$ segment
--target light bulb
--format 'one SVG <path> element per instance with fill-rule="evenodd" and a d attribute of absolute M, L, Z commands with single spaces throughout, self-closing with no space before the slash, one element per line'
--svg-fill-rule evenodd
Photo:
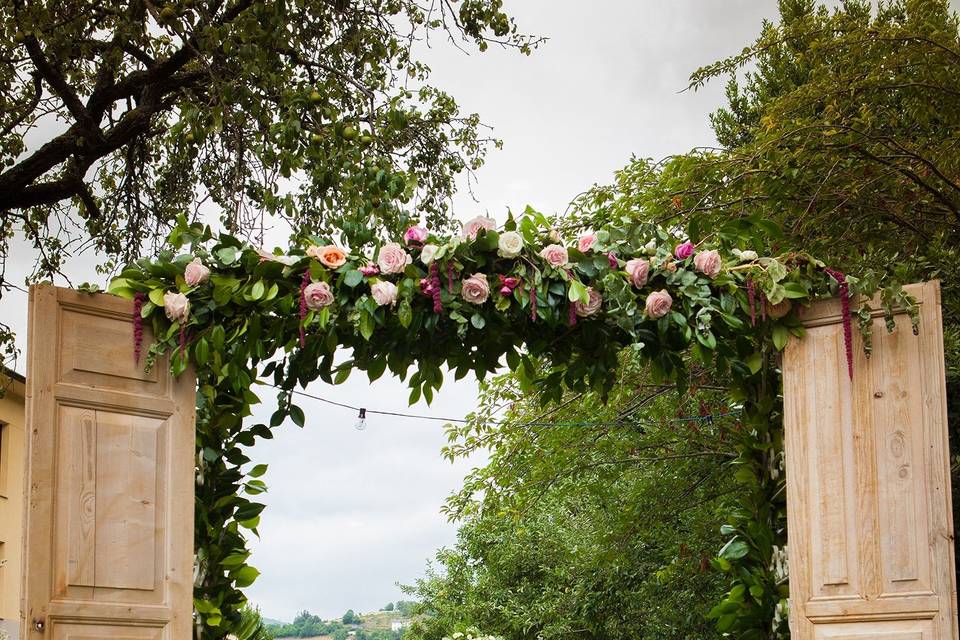
<path fill-rule="evenodd" d="M 366 409 L 362 407 L 359 411 L 358 419 L 354 425 L 356 430 L 361 431 L 366 430 Z"/>

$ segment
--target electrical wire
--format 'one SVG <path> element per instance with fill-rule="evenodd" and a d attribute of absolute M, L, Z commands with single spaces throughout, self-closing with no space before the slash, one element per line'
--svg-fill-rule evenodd
<path fill-rule="evenodd" d="M 662 421 L 650 420 L 645 421 L 633 419 L 626 415 L 614 421 L 598 422 L 555 422 L 543 421 L 519 422 L 520 426 L 580 427 L 622 426 L 623 424 L 658 426 L 665 423 L 705 422 L 709 424 L 718 419 L 740 415 L 740 410 L 735 410 L 713 414 L 683 416 L 667 419 Z M 338 402 L 299 390 L 292 390 L 291 393 L 334 406 L 353 411 L 386 416 L 413 419 L 436 421 L 447 423 L 497 425 L 517 425 L 519 421 L 472 420 L 464 418 L 452 418 L 402 412 L 372 409 Z"/>

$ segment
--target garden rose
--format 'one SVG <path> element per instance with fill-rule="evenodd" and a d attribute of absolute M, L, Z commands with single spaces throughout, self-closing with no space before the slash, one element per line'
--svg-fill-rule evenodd
<path fill-rule="evenodd" d="M 665 289 L 649 294 L 646 300 L 645 309 L 647 315 L 651 318 L 659 318 L 664 316 L 671 310 L 673 299 Z"/>
<path fill-rule="evenodd" d="M 694 252 L 694 246 L 692 242 L 686 241 L 675 248 L 674 254 L 678 260 L 683 260 L 690 257 Z"/>
<path fill-rule="evenodd" d="M 194 258 L 194 260 L 187 264 L 185 268 L 185 272 L 184 276 L 186 284 L 191 287 L 197 286 L 207 281 L 210 276 L 210 269 L 204 266 L 200 258 Z"/>
<path fill-rule="evenodd" d="M 322 246 L 313 245 L 306 250 L 307 255 L 316 259 L 324 265 L 332 269 L 336 269 L 343 265 L 347 259 L 346 253 L 341 249 L 335 245 L 329 245 Z"/>
<path fill-rule="evenodd" d="M 486 275 L 481 273 L 476 273 L 462 281 L 462 297 L 468 302 L 475 304 L 481 304 L 487 301 L 489 297 L 490 290 Z"/>
<path fill-rule="evenodd" d="M 516 231 L 507 231 L 499 236 L 498 243 L 498 253 L 501 257 L 508 258 L 515 258 L 520 254 L 524 246 L 524 241 L 522 236 Z"/>
<path fill-rule="evenodd" d="M 404 241 L 409 245 L 412 243 L 419 245 L 424 243 L 427 239 L 428 235 L 428 230 L 421 226 L 417 225 L 409 228 L 404 235 Z"/>
<path fill-rule="evenodd" d="M 541 250 L 540 255 L 543 258 L 553 267 L 560 268 L 566 265 L 569 261 L 569 257 L 568 250 L 563 246 L 556 244 L 552 244 L 545 247 Z"/>
<path fill-rule="evenodd" d="M 633 286 L 639 288 L 644 286 L 647 282 L 650 268 L 650 262 L 646 259 L 638 258 L 627 261 L 625 268 L 630 277 Z"/>
<path fill-rule="evenodd" d="M 698 252 L 694 258 L 694 266 L 699 271 L 710 278 L 714 278 L 720 273 L 722 266 L 722 260 L 718 252 L 714 250 L 703 251 Z"/>
<path fill-rule="evenodd" d="M 273 262 L 277 262 L 286 266 L 291 266 L 297 262 L 298 262 L 299 258 L 295 256 L 277 255 L 258 248 L 256 251 L 260 257 L 260 262 L 270 261 Z"/>
<path fill-rule="evenodd" d="M 378 257 L 378 265 L 382 273 L 387 274 L 402 273 L 407 265 L 413 260 L 411 258 L 399 243 L 391 242 L 385 244 L 380 250 Z"/>
<path fill-rule="evenodd" d="M 577 316 L 584 317 L 588 317 L 597 313 L 600 309 L 602 305 L 602 295 L 591 287 L 587 287 L 587 291 L 589 297 L 586 303 L 578 300 L 575 304 L 575 309 Z"/>
<path fill-rule="evenodd" d="M 164 310 L 168 320 L 184 323 L 188 320 L 189 316 L 190 305 L 189 300 L 186 295 L 178 292 L 167 292 L 163 294 Z"/>
<path fill-rule="evenodd" d="M 315 282 L 308 285 L 304 288 L 303 294 L 307 307 L 313 310 L 317 310 L 331 305 L 334 301 L 334 296 L 329 284 L 325 282 Z"/>
<path fill-rule="evenodd" d="M 438 245 L 431 244 L 427 244 L 422 247 L 420 259 L 423 264 L 429 266 L 433 262 L 436 253 L 439 249 Z"/>
<path fill-rule="evenodd" d="M 773 319 L 779 319 L 787 315 L 790 311 L 792 307 L 792 303 L 789 299 L 785 299 L 774 305 L 767 305 L 766 312 L 769 317 Z"/>
<path fill-rule="evenodd" d="M 612 251 L 607 253 L 608 263 L 611 269 L 619 269 L 619 261 L 615 254 Z"/>
<path fill-rule="evenodd" d="M 591 233 L 587 233 L 579 237 L 578 240 L 577 247 L 579 251 L 584 253 L 590 250 L 596 242 L 597 238 L 595 234 Z"/>
<path fill-rule="evenodd" d="M 396 304 L 398 296 L 398 289 L 396 285 L 387 281 L 377 281 L 371 285 L 371 294 L 373 298 L 379 306 L 386 305 L 392 305 Z"/>
<path fill-rule="evenodd" d="M 480 215 L 464 223 L 462 233 L 462 238 L 472 240 L 476 238 L 480 230 L 490 230 L 494 229 L 496 225 L 496 221 L 492 218 L 487 217 Z"/>

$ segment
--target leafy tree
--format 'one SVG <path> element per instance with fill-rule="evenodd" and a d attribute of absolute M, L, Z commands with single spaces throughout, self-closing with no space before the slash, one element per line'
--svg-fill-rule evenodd
<path fill-rule="evenodd" d="M 394 603 L 390 602 L 381 610 L 386 611 L 390 612 L 394 610 Z"/>
<path fill-rule="evenodd" d="M 343 624 L 346 625 L 360 624 L 362 621 L 355 613 L 351 608 L 343 615 L 341 619 Z"/>
<path fill-rule="evenodd" d="M 529 53 L 539 40 L 520 34 L 497 0 L 454 0 L 433 4 L 407 0 L 194 0 L 54 2 L 47 0 L 14 0 L 0 4 L 0 253 L 0 265 L 9 257 L 11 234 L 22 234 L 37 253 L 33 278 L 52 278 L 69 254 L 91 248 L 107 258 L 106 269 L 157 248 L 179 214 L 218 216 L 229 231 L 256 237 L 276 219 L 288 222 L 297 233 L 339 233 L 356 247 L 372 241 L 380 229 L 401 229 L 407 222 L 406 207 L 415 207 L 435 228 L 443 228 L 456 174 L 478 168 L 493 140 L 482 132 L 478 115 L 463 115 L 452 97 L 429 83 L 429 70 L 413 53 L 416 42 L 440 35 L 485 49 L 492 43 Z M 10 344 L 9 330 L 0 325 L 0 345 Z M 10 286 L 0 270 L 0 294 Z"/>
<path fill-rule="evenodd" d="M 719 638 L 706 614 L 710 603 L 719 599 L 727 583 L 708 561 L 723 542 L 717 526 L 733 485 L 724 463 L 736 455 L 730 442 L 719 439 L 721 422 L 670 422 L 679 413 L 726 412 L 716 391 L 702 391 L 679 398 L 656 385 L 645 386 L 650 374 L 624 353 L 621 383 L 607 402 L 596 393 L 572 394 L 545 410 L 535 398 L 525 397 L 514 374 L 498 377 L 483 390 L 481 407 L 470 426 L 450 430 L 451 444 L 444 453 L 452 458 L 467 457 L 480 448 L 489 449 L 490 463 L 469 475 L 462 490 L 448 501 L 448 514 L 460 522 L 456 546 L 440 551 L 426 578 L 407 589 L 422 601 L 407 637 L 417 640 L 437 640 L 473 626 L 515 640 L 579 637 L 613 639 Z M 510 407 L 503 427 L 487 423 L 504 406 Z"/>

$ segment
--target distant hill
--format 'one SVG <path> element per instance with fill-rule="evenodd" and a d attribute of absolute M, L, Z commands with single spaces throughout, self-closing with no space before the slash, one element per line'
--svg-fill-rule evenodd
<path fill-rule="evenodd" d="M 396 621 L 406 627 L 411 619 L 399 611 L 380 611 L 363 614 L 355 614 L 359 622 L 354 624 L 344 624 L 341 619 L 324 620 L 303 610 L 290 624 L 264 618 L 265 627 L 275 638 L 296 638 L 304 640 L 345 640 L 349 637 L 353 640 L 400 640 L 402 633 L 391 628 Z"/>
<path fill-rule="evenodd" d="M 261 617 L 262 621 L 264 625 L 271 625 L 280 626 L 285 625 L 290 623 L 282 621 L 265 617 Z"/>

